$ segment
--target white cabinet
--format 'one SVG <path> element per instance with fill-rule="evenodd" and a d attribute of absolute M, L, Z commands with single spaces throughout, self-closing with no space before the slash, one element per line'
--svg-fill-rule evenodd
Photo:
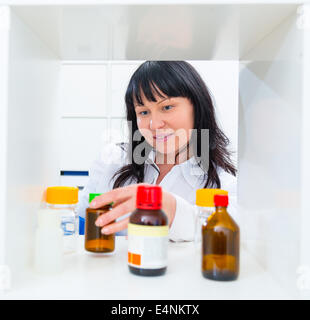
<path fill-rule="evenodd" d="M 60 86 L 61 90 L 60 99 L 60 103 L 63 117 L 104 117 L 108 115 L 107 96 L 107 67 L 104 65 L 84 65 L 86 64 L 77 65 L 63 64 L 61 68 L 61 79 Z M 89 81 L 91 78 L 91 85 L 89 85 Z"/>
<path fill-rule="evenodd" d="M 126 119 L 122 118 L 116 118 L 110 120 L 110 135 L 111 133 L 110 140 L 111 142 L 116 143 L 127 141 L 128 141 L 129 137 L 128 127 Z"/>
<path fill-rule="evenodd" d="M 308 57 L 310 40 L 309 29 L 305 28 L 309 19 L 309 10 L 301 10 L 295 1 L 286 4 L 240 5 L 231 0 L 231 5 L 218 5 L 203 1 L 198 5 L 191 5 L 189 1 L 181 5 L 166 1 L 172 5 L 136 5 L 127 0 L 118 5 L 94 1 L 89 5 L 83 1 L 58 0 L 56 5 L 32 5 L 33 1 L 13 1 L 19 5 L 1 7 L 0 34 L 0 220 L 0 264 L 7 264 L 12 269 L 13 285 L 23 286 L 22 272 L 29 270 L 33 245 L 34 213 L 39 206 L 46 186 L 59 183 L 59 171 L 73 165 L 70 159 L 74 159 L 78 170 L 88 166 L 87 160 L 80 158 L 76 151 L 83 147 L 90 160 L 96 153 L 88 146 L 89 136 L 107 138 L 106 130 L 122 128 L 121 119 L 125 116 L 122 95 L 130 74 L 137 67 L 137 61 L 152 59 L 160 60 L 219 61 L 237 65 L 234 74 L 225 74 L 225 66 L 209 84 L 218 97 L 219 115 L 226 114 L 230 100 L 234 105 L 237 98 L 231 93 L 237 90 L 235 81 L 228 94 L 223 88 L 236 77 L 239 89 L 238 134 L 238 197 L 241 220 L 241 236 L 243 244 L 272 277 L 294 297 L 299 297 L 297 273 L 301 265 L 310 266 L 308 244 L 310 240 L 306 226 L 310 224 L 308 199 L 310 175 L 309 164 L 309 92 L 308 87 L 310 72 Z M 78 69 L 73 70 L 68 61 L 78 63 L 96 83 L 82 91 L 78 89 L 87 82 Z M 228 119 L 221 123 L 230 133 L 237 145 L 237 135 Z M 235 112 L 231 117 L 233 122 L 237 116 Z M 76 138 L 76 144 L 68 143 Z"/>
<path fill-rule="evenodd" d="M 108 122 L 106 119 L 71 119 L 63 118 L 61 121 L 61 142 L 60 140 L 61 147 L 59 151 L 61 171 L 62 170 L 88 171 L 92 162 L 99 157 L 99 152 L 109 140 L 109 131 L 107 126 Z"/>
<path fill-rule="evenodd" d="M 110 111 L 110 115 L 114 117 L 126 117 L 125 95 L 128 84 L 131 77 L 134 72 L 137 68 L 139 64 L 143 62 L 143 61 L 132 64 L 114 64 L 114 63 L 110 65 L 111 83 L 111 88 L 110 95 L 111 93 L 110 107 L 109 105 Z"/>
<path fill-rule="evenodd" d="M 100 148 L 104 148 L 105 144 L 111 142 L 124 142 L 128 134 L 127 125 L 125 120 L 126 116 L 125 95 L 130 78 L 141 61 L 127 63 L 120 61 L 103 61 L 94 63 L 90 62 L 72 61 L 70 62 L 65 62 L 61 65 L 60 80 L 61 136 L 60 143 L 61 147 L 60 152 L 60 166 L 61 170 L 88 171 L 91 163 L 100 152 Z M 82 182 L 78 185 L 83 186 Z"/>
<path fill-rule="evenodd" d="M 126 63 L 120 61 L 112 62 L 101 61 L 96 63 L 90 63 L 78 61 L 71 61 L 69 62 L 64 62 L 61 67 L 60 80 L 60 104 L 63 117 L 95 118 L 110 117 L 115 117 L 122 118 L 126 116 L 125 99 L 126 88 L 132 75 L 138 66 L 142 61 Z"/>

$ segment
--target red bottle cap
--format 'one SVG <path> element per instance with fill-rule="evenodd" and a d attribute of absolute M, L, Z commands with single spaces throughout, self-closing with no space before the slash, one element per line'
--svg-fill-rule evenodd
<path fill-rule="evenodd" d="M 227 207 L 228 205 L 228 196 L 226 195 L 214 195 L 214 204 L 217 208 L 217 206 Z"/>
<path fill-rule="evenodd" d="M 137 208 L 140 209 L 148 210 L 149 209 L 154 210 L 161 209 L 162 201 L 162 188 L 159 186 L 145 186 L 141 185 L 143 186 L 138 186 L 137 190 L 136 205 Z"/>

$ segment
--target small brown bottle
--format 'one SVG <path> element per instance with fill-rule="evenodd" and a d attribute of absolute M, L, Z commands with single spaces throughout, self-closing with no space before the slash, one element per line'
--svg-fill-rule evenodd
<path fill-rule="evenodd" d="M 101 227 L 96 227 L 95 223 L 98 217 L 112 209 L 112 203 L 111 203 L 97 209 L 89 208 L 86 209 L 85 222 L 85 250 L 92 252 L 100 253 L 104 253 L 113 252 L 115 248 L 115 234 L 109 235 L 105 235 L 101 233 Z M 101 194 L 97 194 L 89 193 L 89 202 L 91 202 L 95 197 Z"/>
<path fill-rule="evenodd" d="M 128 227 L 128 264 L 130 272 L 137 275 L 146 276 L 157 276 L 162 275 L 166 272 L 167 266 L 167 257 L 168 235 L 168 219 L 165 213 L 161 210 L 162 190 L 160 186 L 142 186 L 137 187 L 136 205 L 137 209 L 130 216 Z"/>
<path fill-rule="evenodd" d="M 209 218 L 207 223 L 202 228 L 202 272 L 204 277 L 212 280 L 227 281 L 237 279 L 239 272 L 239 257 L 240 235 L 239 227 L 229 214 L 227 213 L 228 199 L 228 195 L 214 195 L 214 203 L 216 210 Z"/>

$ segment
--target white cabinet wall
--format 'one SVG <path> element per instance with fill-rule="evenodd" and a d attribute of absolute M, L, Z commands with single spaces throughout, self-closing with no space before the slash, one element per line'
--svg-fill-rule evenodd
<path fill-rule="evenodd" d="M 132 74 L 137 67 L 139 63 L 106 62 L 103 61 L 94 63 L 63 62 L 61 69 L 61 92 L 60 96 L 61 116 L 60 164 L 61 170 L 68 171 L 88 171 L 92 162 L 98 157 L 100 150 L 104 147 L 106 143 L 124 141 L 126 138 L 125 104 L 124 99 L 126 88 Z"/>
<path fill-rule="evenodd" d="M 7 7 L 0 7 L 1 19 L 7 20 L 7 26 L 1 30 L 0 45 L 4 45 L 1 49 L 0 59 L 1 75 L 0 99 L 1 119 L 4 123 L 1 127 L 1 149 L 0 194 L 4 196 L 1 202 L 0 218 L 2 231 L 0 235 L 0 255 L 1 259 L 0 264 L 9 265 L 12 275 L 12 287 L 23 282 L 22 273 L 30 266 L 33 250 L 35 219 L 35 213 L 39 207 L 44 196 L 44 192 L 47 186 L 59 184 L 59 178 L 57 174 L 59 170 L 58 145 L 57 133 L 59 128 L 59 118 L 60 114 L 58 100 L 60 62 L 54 54 L 21 19 Z"/>
<path fill-rule="evenodd" d="M 62 116 L 65 117 L 106 117 L 108 114 L 107 105 L 105 100 L 107 95 L 107 80 L 108 71 L 106 65 L 71 65 L 62 64 L 61 73 L 61 90 L 60 101 Z"/>
<path fill-rule="evenodd" d="M 3 70 L 0 73 L 0 148 L 4 153 L 7 148 L 7 135 L 8 125 L 7 121 L 8 111 L 8 72 L 9 50 L 9 40 L 10 18 L 9 7 L 0 7 L 0 16 L 2 19 L 0 25 L 0 70 Z M 0 212 L 5 212 L 6 208 L 6 194 L 7 196 L 6 187 L 7 175 L 6 171 L 7 167 L 7 156 L 0 156 L 0 190 L 3 192 L 0 192 Z M 7 241 L 5 240 L 6 220 L 6 214 L 0 214 L 2 221 L 0 225 L 0 265 L 5 265 L 6 258 L 5 254 Z"/>

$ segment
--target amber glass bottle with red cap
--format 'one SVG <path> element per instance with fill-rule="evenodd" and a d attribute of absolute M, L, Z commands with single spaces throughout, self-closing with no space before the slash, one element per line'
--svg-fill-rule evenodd
<path fill-rule="evenodd" d="M 162 204 L 162 190 L 160 186 L 150 185 L 142 185 L 137 187 L 136 206 L 136 210 L 131 214 L 128 225 L 128 264 L 130 272 L 137 275 L 146 276 L 157 276 L 162 275 L 166 272 L 167 266 L 168 227 L 168 219 L 165 213 L 161 210 Z"/>
<path fill-rule="evenodd" d="M 225 281 L 236 280 L 239 274 L 239 258 L 240 236 L 239 227 L 227 211 L 228 201 L 228 195 L 214 195 L 214 203 L 216 210 L 208 219 L 208 223 L 203 226 L 202 231 L 202 272 L 204 277 L 213 280 Z"/>

